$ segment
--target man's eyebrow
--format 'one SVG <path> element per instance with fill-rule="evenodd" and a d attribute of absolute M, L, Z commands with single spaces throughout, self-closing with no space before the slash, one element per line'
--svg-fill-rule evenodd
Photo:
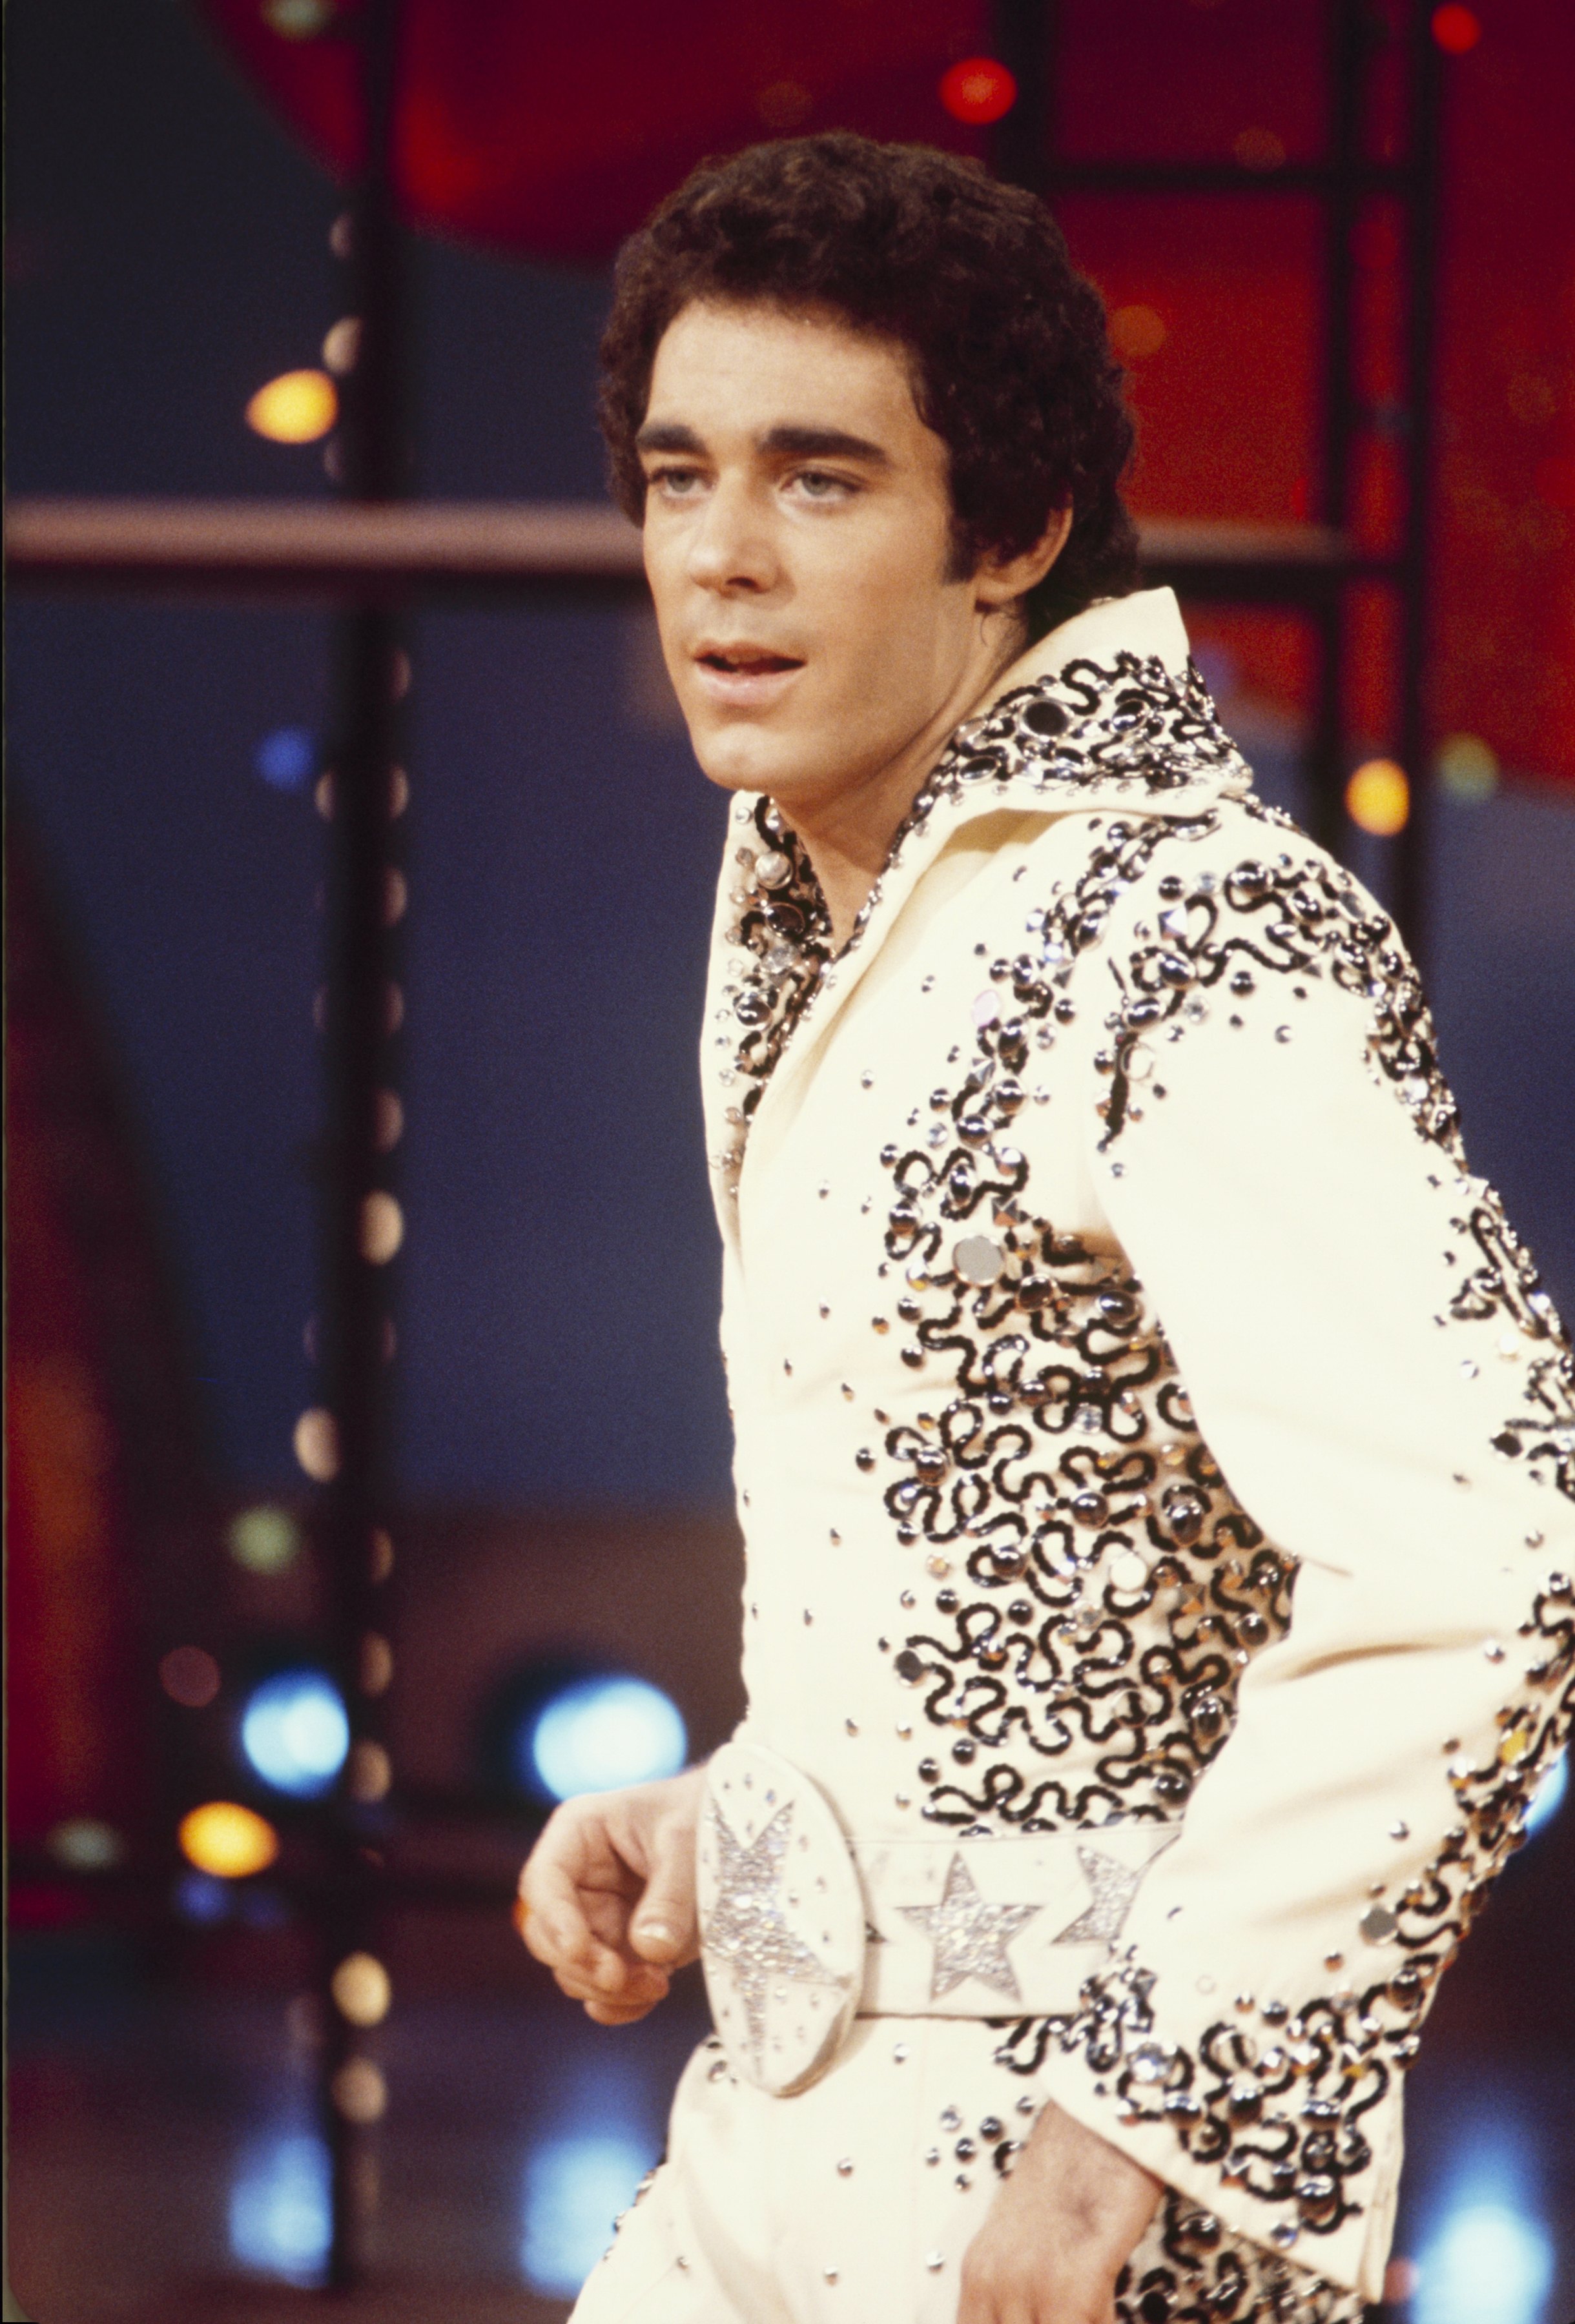
<path fill-rule="evenodd" d="M 757 448 L 764 455 L 801 458 L 826 457 L 853 458 L 879 468 L 892 466 L 890 455 L 879 444 L 839 429 L 784 423 L 771 429 L 757 441 Z M 696 431 L 682 422 L 659 421 L 644 425 L 635 438 L 635 450 L 644 453 L 675 453 L 703 455 L 706 447 Z"/>
<path fill-rule="evenodd" d="M 833 457 L 854 458 L 874 466 L 891 466 L 890 455 L 878 444 L 838 429 L 783 424 L 770 430 L 759 442 L 762 452 L 798 457 Z"/>
<path fill-rule="evenodd" d="M 703 453 L 704 447 L 698 434 L 685 424 L 675 422 L 652 422 L 642 427 L 635 438 L 635 449 L 642 452 Z"/>

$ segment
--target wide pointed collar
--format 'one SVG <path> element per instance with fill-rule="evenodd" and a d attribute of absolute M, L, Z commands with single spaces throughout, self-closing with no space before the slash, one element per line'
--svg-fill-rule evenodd
<path fill-rule="evenodd" d="M 1250 770 L 1223 728 L 1194 663 L 1173 592 L 1165 588 L 1097 604 L 1052 632 L 1000 676 L 983 702 L 959 724 L 894 843 L 892 859 L 902 853 L 908 835 L 940 816 L 948 825 L 1003 806 L 1055 812 L 1114 808 L 1191 816 L 1225 796 L 1242 796 L 1250 787 Z"/>
<path fill-rule="evenodd" d="M 1053 815 L 1093 811 L 1191 818 L 1250 788 L 1250 770 L 1222 727 L 1194 664 L 1173 592 L 1162 588 L 1095 604 L 1051 632 L 1006 669 L 955 732 L 894 836 L 887 858 L 841 954 L 833 957 L 825 906 L 807 854 L 779 809 L 767 798 L 736 803 L 718 901 L 712 975 L 716 1018 L 735 1027 L 732 1055 L 717 1077 L 727 1129 L 714 1161 L 723 1188 L 735 1187 L 749 1128 L 790 1037 L 831 988 L 857 984 L 873 944 L 871 923 L 890 921 L 927 867 L 963 825 L 1002 809 Z"/>

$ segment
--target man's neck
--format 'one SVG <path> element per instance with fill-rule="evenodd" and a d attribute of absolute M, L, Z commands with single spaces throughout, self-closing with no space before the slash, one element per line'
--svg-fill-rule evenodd
<path fill-rule="evenodd" d="M 848 940 L 859 913 L 885 863 L 894 836 L 958 725 L 981 704 L 1027 646 L 1025 629 L 1014 623 L 1005 640 L 992 622 L 942 703 L 903 752 L 866 781 L 829 791 L 823 801 L 800 799 L 783 810 L 810 858 L 829 914 L 833 949 L 839 952 Z"/>

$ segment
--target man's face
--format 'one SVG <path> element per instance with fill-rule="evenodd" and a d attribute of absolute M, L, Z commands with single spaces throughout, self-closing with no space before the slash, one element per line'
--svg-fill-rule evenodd
<path fill-rule="evenodd" d="M 868 785 L 961 712 L 980 628 L 971 582 L 948 579 L 951 521 L 946 445 L 917 415 L 903 350 L 828 316 L 788 314 L 765 305 L 691 303 L 674 318 L 657 348 L 647 415 L 638 440 L 648 483 L 644 549 L 665 657 L 702 770 L 717 784 L 814 807 Z"/>

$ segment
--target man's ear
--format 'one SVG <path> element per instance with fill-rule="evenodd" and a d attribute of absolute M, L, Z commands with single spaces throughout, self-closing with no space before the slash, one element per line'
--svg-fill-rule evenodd
<path fill-rule="evenodd" d="M 1025 595 L 1042 580 L 1064 548 L 1071 529 L 1074 513 L 1070 506 L 1054 513 L 1041 538 L 1029 549 L 1005 559 L 993 553 L 985 556 L 974 577 L 975 600 L 981 612 L 996 612 Z"/>

